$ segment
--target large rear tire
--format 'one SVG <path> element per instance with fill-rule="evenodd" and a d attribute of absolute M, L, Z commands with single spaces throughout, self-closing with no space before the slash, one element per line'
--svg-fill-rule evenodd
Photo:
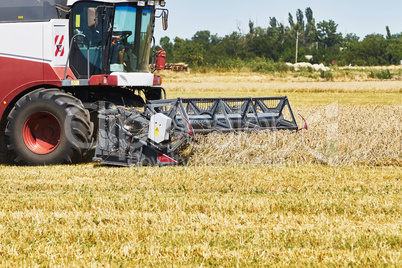
<path fill-rule="evenodd" d="M 29 165 L 64 164 L 76 163 L 82 161 L 84 155 L 91 145 L 93 129 L 88 110 L 84 108 L 82 102 L 73 96 L 63 92 L 58 89 L 39 89 L 24 96 L 18 101 L 8 116 L 8 123 L 5 132 L 8 144 L 7 148 L 15 163 Z"/>

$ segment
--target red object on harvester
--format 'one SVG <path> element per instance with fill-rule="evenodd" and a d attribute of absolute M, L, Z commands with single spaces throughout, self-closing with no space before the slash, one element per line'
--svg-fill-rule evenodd
<path fill-rule="evenodd" d="M 165 68 L 165 64 L 166 52 L 165 52 L 162 47 L 159 51 L 157 51 L 155 56 L 156 58 L 156 69 L 159 70 L 164 70 Z"/>
<path fill-rule="evenodd" d="M 308 131 L 308 127 L 307 122 L 303 116 L 299 114 L 299 115 L 302 119 L 304 122 L 304 126 L 303 127 L 298 129 L 298 131 L 300 131 L 304 129 Z"/>

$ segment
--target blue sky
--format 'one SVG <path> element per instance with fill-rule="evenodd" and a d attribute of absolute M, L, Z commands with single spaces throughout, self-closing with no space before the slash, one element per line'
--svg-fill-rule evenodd
<path fill-rule="evenodd" d="M 265 0 L 204 0 L 200 1 L 192 0 L 166 0 L 170 14 L 169 19 L 169 28 L 165 33 L 161 28 L 161 23 L 157 21 L 156 34 L 157 44 L 162 36 L 168 36 L 172 39 L 177 36 L 183 38 L 191 38 L 199 30 L 208 30 L 212 33 L 222 37 L 240 28 L 244 33 L 248 33 L 248 23 L 250 19 L 258 26 L 266 28 L 269 23 L 269 17 L 276 17 L 278 21 L 288 25 L 288 13 L 291 12 L 296 19 L 296 10 L 300 8 L 303 12 L 308 7 L 312 8 L 316 22 L 333 19 L 338 25 L 338 32 L 344 33 L 354 33 L 362 39 L 368 34 L 377 33 L 386 35 L 385 27 L 389 26 L 392 33 L 402 33 L 402 0 L 334 0 L 330 1 L 318 0 L 281 0 L 277 1 Z"/>

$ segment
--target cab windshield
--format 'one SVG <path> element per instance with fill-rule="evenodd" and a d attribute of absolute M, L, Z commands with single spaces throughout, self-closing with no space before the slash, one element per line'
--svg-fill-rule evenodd
<path fill-rule="evenodd" d="M 109 74 L 113 72 L 149 72 L 149 59 L 150 55 L 154 16 L 153 10 L 149 7 L 138 7 L 134 4 L 122 4 L 107 6 L 98 2 L 79 2 L 74 6 L 73 10 L 72 25 L 73 35 L 78 34 L 85 35 L 85 37 L 79 37 L 77 42 L 75 42 L 71 49 L 70 66 L 77 76 L 83 78 L 88 77 L 87 70 L 87 63 L 88 59 L 87 52 L 89 48 L 90 75 L 105 74 Z M 96 23 L 90 24 L 88 19 L 92 10 L 96 15 Z"/>
<path fill-rule="evenodd" d="M 152 13 L 150 8 L 138 8 L 131 6 L 116 6 L 115 11 L 113 29 L 111 46 L 109 58 L 110 70 L 112 72 L 147 72 L 149 69 L 149 61 L 152 31 Z"/>

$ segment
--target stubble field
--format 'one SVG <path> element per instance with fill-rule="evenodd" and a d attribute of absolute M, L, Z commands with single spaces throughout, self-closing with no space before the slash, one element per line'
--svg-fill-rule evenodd
<path fill-rule="evenodd" d="M 309 123 L 309 130 L 298 133 L 277 132 L 214 134 L 198 138 L 195 144 L 183 151 L 189 165 L 164 168 L 111 168 L 88 164 L 73 166 L 31 167 L 2 166 L 0 176 L 0 266 L 236 266 L 298 266 L 303 265 L 322 266 L 402 266 L 402 228 L 402 146 L 402 85 L 401 81 L 339 82 L 311 82 L 294 80 L 288 81 L 261 75 L 239 74 L 167 74 L 163 75 L 168 97 L 288 96 L 294 113 L 303 115 Z"/>

